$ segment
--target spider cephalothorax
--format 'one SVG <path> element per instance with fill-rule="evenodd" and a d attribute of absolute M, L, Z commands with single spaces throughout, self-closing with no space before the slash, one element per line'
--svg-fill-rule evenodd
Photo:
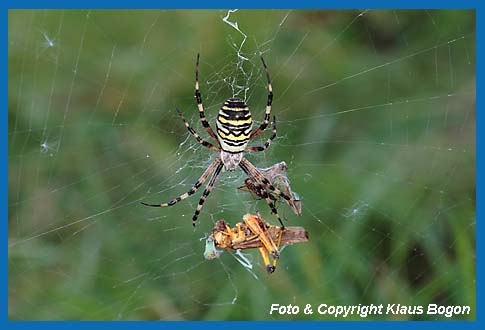
<path fill-rule="evenodd" d="M 272 200 L 269 196 L 275 194 L 289 201 L 294 201 L 292 197 L 274 187 L 268 179 L 251 163 L 244 157 L 243 152 L 258 152 L 266 150 L 276 136 L 276 120 L 274 116 L 272 123 L 273 127 L 272 134 L 263 146 L 247 147 L 248 142 L 264 131 L 270 122 L 270 115 L 273 96 L 272 87 L 269 72 L 263 58 L 261 58 L 268 84 L 268 96 L 264 120 L 256 130 L 252 132 L 252 120 L 249 108 L 244 101 L 238 98 L 227 99 L 223 104 L 219 112 L 216 122 L 216 132 L 215 134 L 205 116 L 202 100 L 199 88 L 198 72 L 199 58 L 198 53 L 196 63 L 195 96 L 201 122 L 209 135 L 216 141 L 218 145 L 213 144 L 202 139 L 189 124 L 181 112 L 177 110 L 187 129 L 197 140 L 202 145 L 220 153 L 188 192 L 166 203 L 156 204 L 142 203 L 148 206 L 160 207 L 171 206 L 195 193 L 202 184 L 211 176 L 208 184 L 202 195 L 192 220 L 194 225 L 205 201 L 212 189 L 223 167 L 229 171 L 233 171 L 239 166 L 252 181 L 260 195 L 267 203 L 278 219 L 283 229 L 284 226 Z"/>

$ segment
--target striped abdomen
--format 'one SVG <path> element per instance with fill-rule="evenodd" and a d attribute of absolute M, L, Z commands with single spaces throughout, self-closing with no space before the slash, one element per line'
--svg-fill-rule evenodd
<path fill-rule="evenodd" d="M 250 137 L 252 126 L 252 121 L 251 114 L 248 107 L 243 100 L 236 98 L 231 98 L 225 101 L 219 112 L 216 123 L 218 139 L 223 150 L 230 153 L 239 153 L 244 151 Z"/>

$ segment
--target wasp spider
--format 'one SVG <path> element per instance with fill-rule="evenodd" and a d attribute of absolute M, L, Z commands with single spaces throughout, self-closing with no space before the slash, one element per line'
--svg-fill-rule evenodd
<path fill-rule="evenodd" d="M 195 81 L 195 94 L 201 122 L 206 131 L 215 140 L 217 146 L 201 138 L 190 125 L 178 108 L 177 111 L 188 130 L 200 144 L 220 153 L 189 191 L 166 203 L 156 204 L 141 203 L 147 206 L 160 207 L 172 206 L 194 194 L 203 183 L 210 177 L 209 181 L 200 199 L 192 221 L 194 227 L 204 203 L 211 191 L 223 167 L 228 171 L 233 171 L 239 166 L 252 181 L 260 195 L 267 203 L 278 219 L 283 229 L 283 223 L 270 196 L 275 194 L 289 201 L 294 202 L 293 198 L 273 186 L 269 180 L 252 164 L 244 156 L 244 152 L 258 152 L 263 151 L 269 147 L 272 141 L 276 136 L 276 120 L 274 116 L 272 123 L 273 129 L 272 134 L 262 146 L 247 146 L 248 142 L 256 137 L 266 129 L 270 122 L 270 115 L 273 95 L 270 77 L 265 61 L 261 58 L 266 75 L 268 86 L 268 95 L 264 121 L 256 130 L 252 132 L 252 118 L 248 107 L 244 101 L 238 98 L 229 98 L 223 104 L 219 112 L 216 122 L 216 132 L 215 134 L 205 116 L 199 85 L 198 75 L 199 55 L 197 53 Z"/>

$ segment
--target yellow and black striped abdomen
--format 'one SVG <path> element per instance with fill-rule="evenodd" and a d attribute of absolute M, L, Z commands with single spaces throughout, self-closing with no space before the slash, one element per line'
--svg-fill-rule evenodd
<path fill-rule="evenodd" d="M 250 137 L 252 126 L 252 121 L 251 114 L 248 107 L 243 100 L 236 98 L 230 98 L 224 102 L 219 112 L 216 123 L 217 130 L 217 134 L 222 150 L 232 153 L 238 153 L 244 151 Z"/>

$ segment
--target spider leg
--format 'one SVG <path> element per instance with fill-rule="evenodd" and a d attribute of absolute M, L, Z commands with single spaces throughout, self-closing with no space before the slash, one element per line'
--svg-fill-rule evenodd
<path fill-rule="evenodd" d="M 285 227 L 278 212 L 277 211 L 275 203 L 271 201 L 271 199 L 266 191 L 262 185 L 260 185 L 261 188 L 259 189 L 262 189 L 262 195 L 266 202 L 270 208 L 272 212 L 277 218 L 281 225 L 281 228 L 284 229 Z"/>
<path fill-rule="evenodd" d="M 189 132 L 195 137 L 200 144 L 211 149 L 211 150 L 220 151 L 220 147 L 214 145 L 206 141 L 200 137 L 190 125 L 183 115 L 181 111 L 177 108 L 176 109 L 180 117 L 184 123 Z"/>
<path fill-rule="evenodd" d="M 221 162 L 220 162 L 214 172 L 200 199 L 196 210 L 192 219 L 192 223 L 194 227 L 196 225 L 195 224 L 202 208 L 205 201 L 207 197 L 210 193 L 215 183 L 217 178 L 221 171 L 223 167 L 223 163 Z"/>
<path fill-rule="evenodd" d="M 240 164 L 241 165 L 247 168 L 247 169 L 251 174 L 251 176 L 256 178 L 256 179 L 260 181 L 263 186 L 263 187 L 267 188 L 279 196 L 290 202 L 295 202 L 295 200 L 291 197 L 281 191 L 273 186 L 267 178 L 251 163 L 246 159 L 243 157 Z"/>
<path fill-rule="evenodd" d="M 239 165 L 241 168 L 245 173 L 247 175 L 253 180 L 257 191 L 260 192 L 260 196 L 265 199 L 266 202 L 270 208 L 272 212 L 277 218 L 281 225 L 281 228 L 284 229 L 285 227 L 278 212 L 277 211 L 275 205 L 271 200 L 268 194 L 263 186 L 256 178 L 246 166 L 241 162 Z M 245 160 L 244 157 L 243 160 Z"/>
<path fill-rule="evenodd" d="M 200 186 L 204 183 L 217 166 L 222 166 L 222 163 L 220 157 L 217 157 L 214 161 L 206 170 L 198 180 L 188 192 L 175 198 L 170 201 L 166 203 L 154 204 L 150 204 L 142 202 L 141 203 L 146 206 L 157 207 L 165 207 L 174 205 L 182 200 L 186 199 L 187 198 L 196 192 Z"/>
<path fill-rule="evenodd" d="M 273 140 L 276 136 L 276 119 L 274 115 L 273 120 L 273 126 L 272 135 L 271 135 L 263 146 L 259 146 L 247 147 L 245 150 L 245 152 L 258 152 L 266 150 L 270 145 Z"/>
<path fill-rule="evenodd" d="M 286 229 L 282 228 L 279 233 L 278 237 L 278 241 L 276 245 L 277 248 L 279 252 L 282 240 L 283 233 L 285 230 Z M 273 258 L 273 263 L 271 268 L 267 267 L 268 272 L 272 273 L 273 272 L 275 271 L 278 259 L 279 258 Z"/>
<path fill-rule="evenodd" d="M 199 88 L 198 70 L 199 66 L 199 53 L 197 54 L 196 67 L 196 71 L 195 92 L 195 96 L 197 103 L 198 108 L 201 122 L 204 127 L 209 135 L 217 141 L 219 141 L 218 140 L 210 125 L 205 116 L 204 108 L 203 107 L 201 94 Z"/>
<path fill-rule="evenodd" d="M 262 56 L 261 57 L 261 58 L 266 75 L 267 80 L 268 84 L 268 95 L 267 104 L 266 108 L 264 121 L 261 124 L 259 128 L 250 135 L 250 139 L 251 139 L 257 136 L 269 125 L 271 108 L 272 104 L 273 94 L 271 81 L 268 69 L 266 64 Z"/>

